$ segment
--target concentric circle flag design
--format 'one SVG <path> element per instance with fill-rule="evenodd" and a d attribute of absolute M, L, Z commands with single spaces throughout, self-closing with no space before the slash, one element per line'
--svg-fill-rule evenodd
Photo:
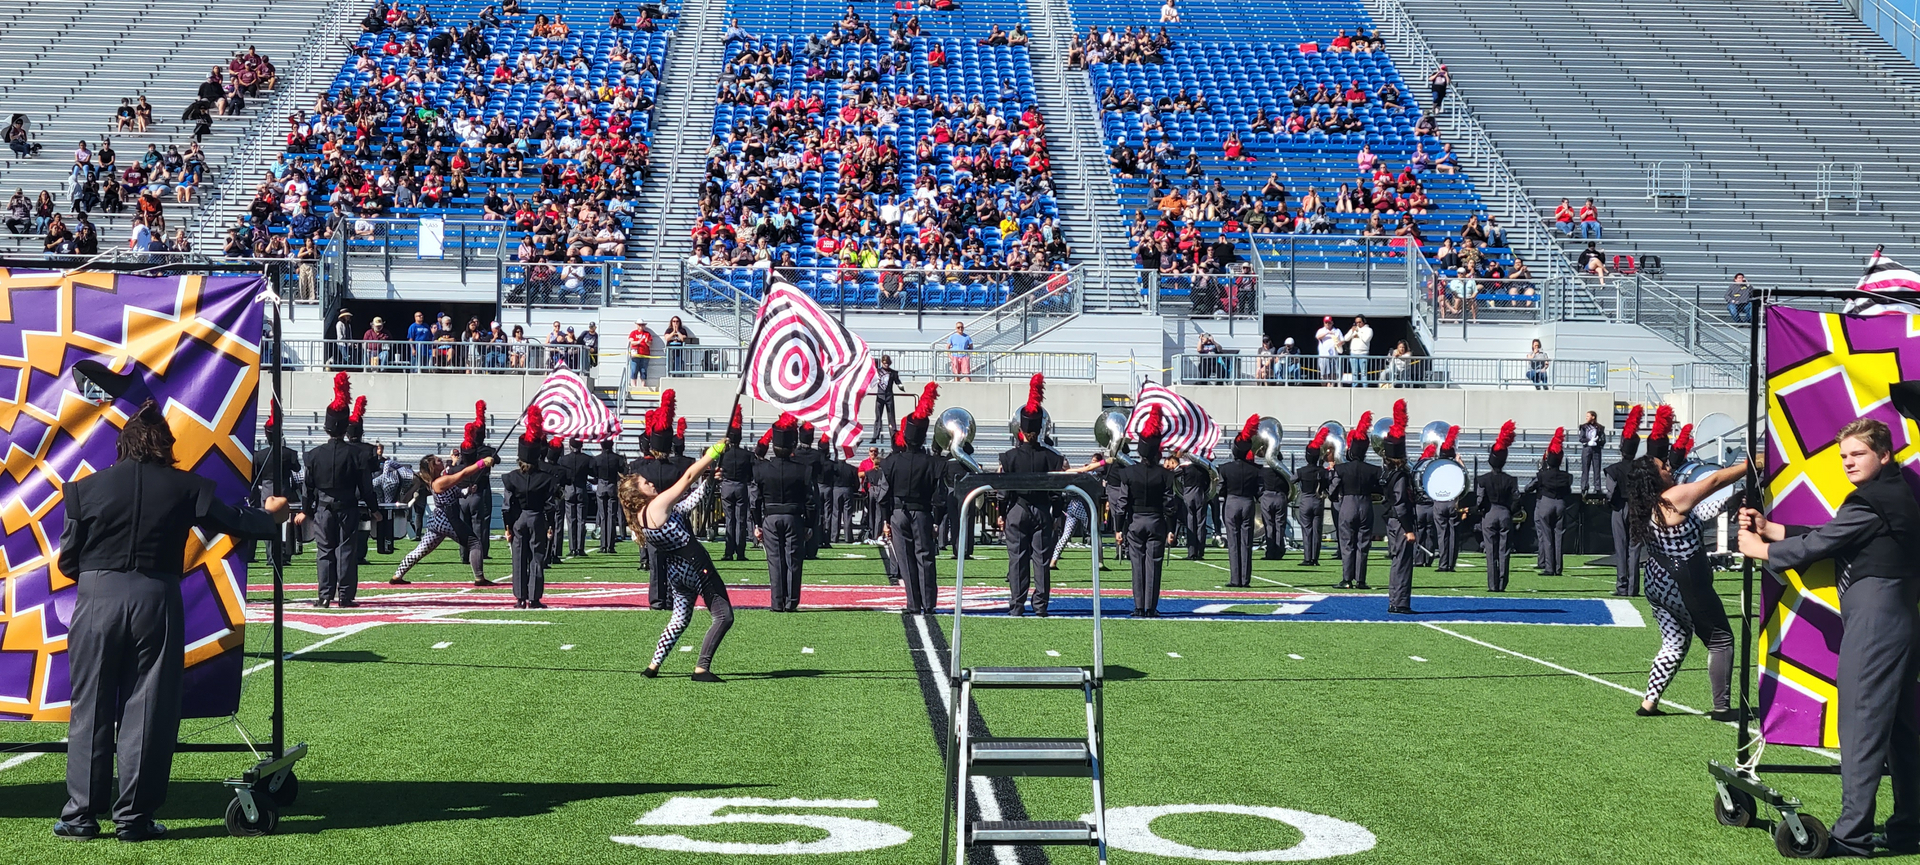
<path fill-rule="evenodd" d="M 600 441 L 618 436 L 621 431 L 621 423 L 615 414 L 578 373 L 562 368 L 547 375 L 531 403 L 540 408 L 543 428 L 548 434 L 588 441 Z"/>
<path fill-rule="evenodd" d="M 856 446 L 864 429 L 859 420 L 859 401 L 876 375 L 868 345 L 825 311 L 798 287 L 778 282 L 770 288 L 759 309 L 752 347 L 745 374 L 747 394 L 816 425 L 838 446 Z"/>
<path fill-rule="evenodd" d="M 57 545 L 65 517 L 60 490 L 67 483 L 113 463 L 119 429 L 149 394 L 159 401 L 177 439 L 178 465 L 212 479 L 221 498 L 239 504 L 248 493 L 260 356 L 261 312 L 254 300 L 262 282 L 258 277 L 134 276 L 82 271 L 70 273 L 0 269 L 0 569 L 0 720 L 65 721 L 69 698 L 66 638 L 76 595 L 74 575 L 59 573 Z M 238 706 L 244 623 L 245 572 L 227 535 L 191 538 L 182 583 L 186 633 L 185 716 L 212 717 L 231 714 Z M 74 362 L 95 359 L 116 372 L 136 372 L 136 383 L 122 399 L 99 404 L 83 396 L 70 371 Z"/>
<path fill-rule="evenodd" d="M 1834 440 L 1839 429 L 1856 418 L 1873 417 L 1891 428 L 1895 456 L 1910 486 L 1920 490 L 1920 431 L 1894 409 L 1888 397 L 1891 383 L 1920 378 L 1920 317 L 1901 314 L 1854 316 L 1775 307 L 1767 310 L 1767 497 L 1771 520 L 1791 525 L 1813 526 L 1827 523 L 1853 488 L 1844 475 Z M 1762 587 L 1762 666 L 1759 683 L 1763 733 L 1769 743 L 1838 748 L 1836 689 L 1837 651 L 1841 637 L 1840 602 L 1832 562 L 1823 562 L 1802 572 L 1768 573 Z"/>
<path fill-rule="evenodd" d="M 1164 451 L 1170 453 L 1176 450 L 1210 459 L 1222 438 L 1221 428 L 1202 407 L 1167 387 L 1146 381 L 1136 396 L 1133 410 L 1127 423 L 1127 436 L 1136 442 L 1148 415 L 1147 409 L 1154 405 L 1160 406 L 1164 431 L 1161 444 Z"/>

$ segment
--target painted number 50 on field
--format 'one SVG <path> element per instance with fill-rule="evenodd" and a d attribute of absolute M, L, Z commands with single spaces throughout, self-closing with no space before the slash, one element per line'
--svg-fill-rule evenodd
<path fill-rule="evenodd" d="M 1205 861 L 1236 862 L 1308 861 L 1364 852 L 1375 847 L 1376 837 L 1362 826 L 1327 816 L 1274 807 L 1191 804 L 1113 808 L 1107 812 L 1109 847 L 1130 852 Z M 635 821 L 638 826 L 699 827 L 745 824 L 801 826 L 827 833 L 826 837 L 811 841 L 792 840 L 776 843 L 706 841 L 675 834 L 612 836 L 614 843 L 675 852 L 754 856 L 778 856 L 849 853 L 876 850 L 904 844 L 913 837 L 906 829 L 879 821 L 831 815 L 788 813 L 718 813 L 730 808 L 835 810 L 879 808 L 878 800 L 824 799 L 772 799 L 748 797 L 674 797 Z M 1214 850 L 1176 842 L 1154 833 L 1151 824 L 1161 816 L 1208 813 L 1261 817 L 1289 825 L 1303 835 L 1299 843 L 1282 849 L 1245 851 Z"/>

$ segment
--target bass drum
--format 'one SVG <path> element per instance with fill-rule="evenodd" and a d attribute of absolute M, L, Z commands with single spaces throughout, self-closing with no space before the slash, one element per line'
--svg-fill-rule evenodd
<path fill-rule="evenodd" d="M 1697 513 L 1719 512 L 1724 513 L 1727 501 L 1744 488 L 1745 480 L 1741 479 L 1711 494 L 1700 501 L 1693 510 Z M 1723 467 L 1713 463 L 1698 461 L 1691 461 L 1682 465 L 1674 474 L 1674 482 L 1679 483 L 1690 483 L 1704 479 Z"/>
<path fill-rule="evenodd" d="M 1465 494 L 1467 483 L 1467 474 L 1463 464 L 1451 459 L 1435 458 L 1422 463 L 1418 471 L 1418 478 L 1422 491 L 1433 501 L 1457 501 Z"/>

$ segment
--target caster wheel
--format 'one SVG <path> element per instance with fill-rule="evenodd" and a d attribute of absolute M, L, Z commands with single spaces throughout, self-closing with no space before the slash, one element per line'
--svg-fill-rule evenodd
<path fill-rule="evenodd" d="M 1714 813 L 1719 823 L 1725 826 L 1743 828 L 1750 826 L 1757 812 L 1757 803 L 1751 795 L 1741 790 L 1729 788 L 1727 792 L 1733 803 L 1732 810 L 1728 809 L 1717 792 L 1713 799 Z"/>
<path fill-rule="evenodd" d="M 293 770 L 289 769 L 254 785 L 254 795 L 270 797 L 277 806 L 283 808 L 295 803 L 298 793 L 298 779 Z"/>
<path fill-rule="evenodd" d="M 1827 828 L 1819 820 L 1801 812 L 1798 817 L 1808 834 L 1807 842 L 1803 844 L 1796 840 L 1789 826 L 1783 821 L 1776 825 L 1774 832 L 1776 847 L 1782 856 L 1789 858 L 1806 859 L 1820 858 L 1825 855 L 1830 837 Z"/>
<path fill-rule="evenodd" d="M 259 820 L 249 821 L 238 798 L 230 802 L 225 815 L 225 824 L 230 834 L 235 837 L 257 837 L 272 834 L 277 827 L 278 813 L 269 797 L 256 797 L 255 801 L 259 811 Z"/>

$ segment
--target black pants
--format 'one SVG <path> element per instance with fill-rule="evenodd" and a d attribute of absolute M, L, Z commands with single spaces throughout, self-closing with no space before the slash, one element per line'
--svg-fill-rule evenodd
<path fill-rule="evenodd" d="M 332 507 L 322 505 L 311 515 L 313 539 L 316 549 L 318 592 L 319 599 L 330 601 L 353 601 L 357 590 L 354 539 L 362 515 L 359 507 Z"/>
<path fill-rule="evenodd" d="M 1566 501 L 1542 496 L 1537 502 L 1535 508 L 1535 523 L 1537 547 L 1537 570 L 1546 575 L 1557 575 L 1562 572 L 1563 562 L 1562 542 L 1565 529 Z"/>
<path fill-rule="evenodd" d="M 1183 491 L 1181 495 L 1183 506 L 1183 522 L 1185 527 L 1188 557 L 1196 560 L 1204 558 L 1205 546 L 1207 535 L 1208 495 L 1205 489 Z"/>
<path fill-rule="evenodd" d="M 1318 564 L 1324 540 L 1324 501 L 1319 495 L 1301 497 L 1298 506 L 1298 516 L 1302 533 L 1302 565 L 1310 566 Z"/>
<path fill-rule="evenodd" d="M 549 525 L 544 512 L 522 512 L 512 524 L 511 550 L 512 564 L 512 590 L 516 601 L 540 601 L 544 593 L 544 575 L 547 564 L 549 536 Z"/>
<path fill-rule="evenodd" d="M 1434 523 L 1434 505 L 1430 502 L 1416 504 L 1414 526 L 1412 530 L 1416 535 L 1416 544 L 1413 560 L 1415 567 L 1431 566 L 1433 562 L 1433 552 L 1439 550 Z"/>
<path fill-rule="evenodd" d="M 61 819 L 86 823 L 108 814 L 123 827 L 148 823 L 164 802 L 180 723 L 184 658 L 184 611 L 178 576 L 116 571 L 87 571 L 80 574 L 67 647 L 71 693 L 67 782 L 69 797 Z M 120 779 L 117 797 L 113 781 L 117 753 Z"/>
<path fill-rule="evenodd" d="M 853 512 L 854 495 L 852 487 L 831 487 L 828 508 L 829 523 L 826 529 L 830 543 L 854 543 Z"/>
<path fill-rule="evenodd" d="M 1511 512 L 1505 505 L 1490 506 L 1481 521 L 1482 549 L 1486 556 L 1486 568 L 1488 591 L 1506 592 L 1509 576 L 1510 534 L 1512 523 Z"/>
<path fill-rule="evenodd" d="M 376 521 L 373 528 L 376 551 L 383 555 L 390 555 L 396 553 L 395 518 L 401 511 L 391 508 L 382 508 L 382 515 L 388 518 Z"/>
<path fill-rule="evenodd" d="M 934 526 L 929 512 L 898 509 L 889 517 L 892 535 L 891 550 L 894 566 L 906 587 L 908 613 L 922 612 L 931 613 L 937 607 L 938 591 L 934 545 Z"/>
<path fill-rule="evenodd" d="M 885 436 L 889 435 L 897 424 L 897 419 L 894 394 L 874 394 L 874 434 L 877 440 L 883 440 Z"/>
<path fill-rule="evenodd" d="M 1340 496 L 1336 525 L 1341 561 L 1341 586 L 1367 588 L 1367 561 L 1371 545 L 1372 503 L 1369 497 L 1364 495 Z"/>
<path fill-rule="evenodd" d="M 616 485 L 609 483 L 597 483 L 594 491 L 597 505 L 597 529 L 599 536 L 599 551 L 603 553 L 615 553 L 624 519 L 624 515 L 618 502 Z"/>
<path fill-rule="evenodd" d="M 1126 532 L 1127 552 L 1132 568 L 1132 591 L 1135 616 L 1144 613 L 1157 614 L 1168 527 L 1163 514 L 1134 514 Z"/>
<path fill-rule="evenodd" d="M 719 488 L 724 511 L 724 540 L 723 559 L 745 558 L 748 541 L 751 535 L 749 524 L 749 483 L 742 481 L 722 481 Z"/>
<path fill-rule="evenodd" d="M 569 490 L 564 505 L 568 544 L 567 550 L 569 556 L 585 556 L 587 510 L 593 495 L 590 490 L 583 488 Z"/>
<path fill-rule="evenodd" d="M 1916 638 L 1920 638 L 1920 622 L 1916 622 L 1916 596 L 1920 588 L 1908 580 L 1862 576 L 1845 588 L 1840 602 L 1844 629 L 1838 659 L 1839 733 L 1841 742 L 1843 797 L 1840 815 L 1833 827 L 1833 838 L 1858 849 L 1867 849 L 1873 826 L 1882 765 L 1888 767 L 1893 791 L 1893 812 L 1886 821 L 1886 832 L 1894 845 L 1920 840 L 1920 719 L 1916 719 L 1914 673 Z"/>
<path fill-rule="evenodd" d="M 770 609 L 776 611 L 791 611 L 797 609 L 800 601 L 804 553 L 805 517 L 799 514 L 767 514 L 762 521 L 762 543 L 766 551 L 771 592 Z"/>
<path fill-rule="evenodd" d="M 1227 496 L 1224 501 L 1223 528 L 1228 558 L 1229 587 L 1250 587 L 1251 583 L 1254 512 L 1256 508 L 1254 499 L 1240 496 Z"/>
<path fill-rule="evenodd" d="M 1583 448 L 1582 453 L 1581 488 L 1583 495 L 1592 490 L 1603 486 L 1602 448 Z"/>
<path fill-rule="evenodd" d="M 1433 508 L 1432 521 L 1436 544 L 1434 548 L 1436 555 L 1436 566 L 1438 570 L 1451 571 L 1456 569 L 1458 558 L 1458 505 L 1456 501 L 1435 502 Z"/>
<path fill-rule="evenodd" d="M 1021 502 L 1012 505 L 1006 513 L 1005 530 L 1009 562 L 1007 579 L 1011 592 L 1008 610 L 1013 614 L 1023 613 L 1031 592 L 1034 612 L 1046 614 L 1050 598 L 1050 574 L 1048 562 L 1052 549 L 1052 516 L 1050 509 L 1037 507 Z"/>
<path fill-rule="evenodd" d="M 490 536 L 493 520 L 493 500 L 491 489 L 483 486 L 479 488 L 480 492 L 462 497 L 461 501 L 461 514 L 466 518 L 473 537 L 472 542 L 477 545 L 481 560 L 488 558 L 490 553 Z"/>
<path fill-rule="evenodd" d="M 1615 595 L 1637 596 L 1642 593 L 1642 571 L 1645 561 L 1645 545 L 1633 544 L 1627 523 L 1627 511 L 1625 506 L 1611 511 L 1611 526 L 1616 576 Z"/>
<path fill-rule="evenodd" d="M 1406 535 L 1414 530 L 1412 526 L 1403 526 L 1398 519 L 1389 518 L 1387 522 L 1387 538 L 1389 545 L 1389 565 L 1388 606 L 1390 610 L 1411 610 L 1411 581 L 1418 549 L 1416 541 L 1407 540 Z"/>
<path fill-rule="evenodd" d="M 1288 504 L 1285 496 L 1278 493 L 1263 493 L 1259 500 L 1259 506 L 1263 522 L 1264 558 L 1269 559 L 1278 559 L 1284 556 L 1286 549 L 1286 534 L 1288 515 Z"/>

